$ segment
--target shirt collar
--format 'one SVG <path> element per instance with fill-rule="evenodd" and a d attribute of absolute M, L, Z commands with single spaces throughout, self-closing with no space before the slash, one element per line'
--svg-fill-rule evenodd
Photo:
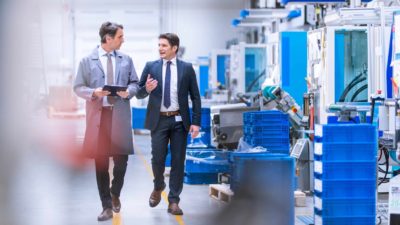
<path fill-rule="evenodd" d="M 108 53 L 100 46 L 98 48 L 99 57 L 100 56 L 104 56 Z M 112 51 L 110 52 L 111 56 L 114 56 L 115 55 L 114 51 Z"/>
<path fill-rule="evenodd" d="M 166 65 L 167 61 L 171 61 L 172 66 L 173 65 L 176 65 L 176 61 L 177 61 L 176 57 L 175 57 L 170 60 L 163 59 L 163 65 Z"/>

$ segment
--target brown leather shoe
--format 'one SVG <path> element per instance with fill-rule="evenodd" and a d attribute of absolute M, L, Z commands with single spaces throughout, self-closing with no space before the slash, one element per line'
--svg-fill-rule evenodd
<path fill-rule="evenodd" d="M 115 213 L 119 213 L 121 208 L 121 203 L 119 197 L 115 196 L 116 195 L 111 194 L 112 202 L 112 209 Z"/>
<path fill-rule="evenodd" d="M 173 215 L 183 215 L 183 211 L 180 208 L 177 203 L 170 203 L 168 207 L 168 213 L 171 213 Z"/>
<path fill-rule="evenodd" d="M 151 194 L 149 199 L 149 203 L 150 207 L 154 207 L 158 205 L 160 203 L 161 199 L 161 194 L 164 189 L 165 189 L 166 185 L 164 184 L 163 188 L 160 190 L 156 190 L 154 189 Z"/>
<path fill-rule="evenodd" d="M 104 209 L 102 213 L 99 215 L 97 219 L 99 220 L 97 221 L 105 221 L 113 218 L 113 213 L 111 208 L 107 208 L 105 209 Z"/>

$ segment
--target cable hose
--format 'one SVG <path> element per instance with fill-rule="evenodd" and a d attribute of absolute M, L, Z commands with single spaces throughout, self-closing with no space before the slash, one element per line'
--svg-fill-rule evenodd
<path fill-rule="evenodd" d="M 358 89 L 353 95 L 351 99 L 351 102 L 353 102 L 360 93 L 368 88 L 368 86 L 366 83 L 365 85 Z"/>

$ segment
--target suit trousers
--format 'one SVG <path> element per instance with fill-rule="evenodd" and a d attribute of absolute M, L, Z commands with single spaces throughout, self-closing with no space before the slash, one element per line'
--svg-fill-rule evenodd
<path fill-rule="evenodd" d="M 101 115 L 101 119 L 100 126 L 98 144 L 98 153 L 95 158 L 96 177 L 99 194 L 102 203 L 103 209 L 108 208 L 112 208 L 111 199 L 111 193 L 116 196 L 119 197 L 123 186 L 125 173 L 127 168 L 128 155 L 115 155 L 113 156 L 109 154 L 111 145 L 111 138 L 112 116 L 112 110 L 103 108 Z M 110 188 L 109 161 L 110 155 L 113 159 L 114 164 L 113 173 L 113 178 L 112 183 Z"/>
<path fill-rule="evenodd" d="M 181 194 L 183 186 L 184 170 L 184 166 L 186 154 L 187 139 L 188 131 L 185 129 L 182 121 L 175 121 L 175 116 L 160 116 L 159 122 L 156 129 L 151 132 L 152 154 L 152 166 L 154 177 L 154 190 L 161 190 L 165 184 L 164 179 L 165 164 L 168 147 L 168 143 L 170 143 L 171 157 L 171 167 L 169 185 L 169 190 L 168 199 L 170 203 L 179 203 L 180 200 L 179 195 Z"/>

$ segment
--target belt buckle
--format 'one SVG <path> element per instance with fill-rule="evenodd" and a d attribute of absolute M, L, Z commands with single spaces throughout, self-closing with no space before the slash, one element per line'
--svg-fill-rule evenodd
<path fill-rule="evenodd" d="M 171 116 L 171 112 L 169 111 L 167 111 L 166 116 L 169 116 L 167 117 Z"/>

